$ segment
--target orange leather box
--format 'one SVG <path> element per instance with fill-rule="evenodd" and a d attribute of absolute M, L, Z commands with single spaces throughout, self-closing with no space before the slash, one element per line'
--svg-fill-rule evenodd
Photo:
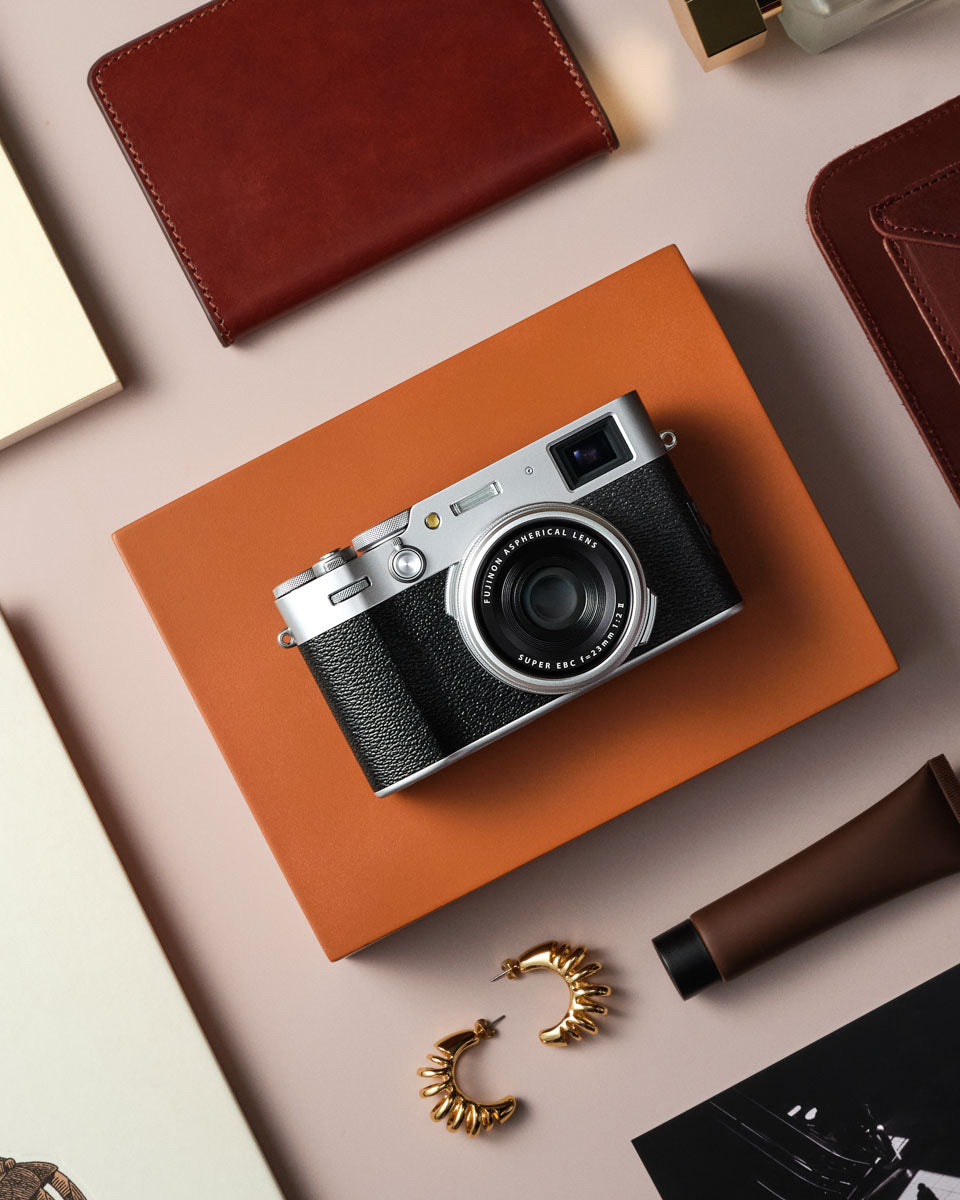
<path fill-rule="evenodd" d="M 130 525 L 115 535 L 120 551 L 258 822 L 327 955 L 336 960 L 896 671 L 895 659 L 678 250 L 672 246 L 618 272 Z M 272 587 L 357 532 L 635 387 L 659 427 L 678 431 L 674 462 L 706 519 L 744 598 L 743 612 L 399 794 L 375 798 L 299 654 L 280 651 Z"/>

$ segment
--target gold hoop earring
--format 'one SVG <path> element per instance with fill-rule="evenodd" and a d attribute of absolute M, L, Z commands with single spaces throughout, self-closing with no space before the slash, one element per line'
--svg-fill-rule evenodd
<path fill-rule="evenodd" d="M 431 1112 L 432 1119 L 439 1122 L 446 1117 L 447 1128 L 453 1132 L 462 1125 L 469 1136 L 475 1136 L 481 1131 L 504 1123 L 516 1112 L 517 1102 L 515 1096 L 508 1096 L 493 1104 L 484 1104 L 468 1098 L 460 1089 L 456 1080 L 456 1069 L 459 1058 L 467 1050 L 478 1044 L 481 1039 L 494 1036 L 501 1017 L 494 1022 L 479 1019 L 472 1028 L 456 1033 L 434 1044 L 439 1053 L 428 1055 L 428 1061 L 434 1065 L 418 1069 L 418 1077 L 436 1080 L 419 1091 L 422 1098 L 441 1097 Z"/>
<path fill-rule="evenodd" d="M 584 948 L 574 948 L 554 941 L 544 943 L 529 950 L 518 959 L 506 959 L 501 965 L 501 973 L 493 979 L 507 978 L 516 979 L 530 971 L 543 969 L 552 971 L 562 977 L 569 987 L 570 1001 L 566 1014 L 556 1025 L 540 1031 L 539 1036 L 541 1042 L 547 1045 L 566 1045 L 572 1040 L 579 1041 L 583 1033 L 595 1034 L 599 1031 L 593 1016 L 605 1016 L 609 1010 L 596 999 L 611 996 L 611 987 L 591 981 L 592 977 L 603 968 L 597 961 L 584 964 L 588 951 Z"/>

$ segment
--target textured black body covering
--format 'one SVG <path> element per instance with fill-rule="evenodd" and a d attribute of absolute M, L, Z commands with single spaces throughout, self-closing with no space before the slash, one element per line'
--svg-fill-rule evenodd
<path fill-rule="evenodd" d="M 511 688 L 492 677 L 473 657 L 461 639 L 456 622 L 444 611 L 445 571 L 417 583 L 370 610 L 302 644 L 300 650 L 374 791 L 382 791 L 556 699 Z M 634 547 L 658 606 L 651 639 L 631 656 L 638 658 L 741 602 L 739 594 L 667 456 L 662 456 L 577 501 L 579 505 L 608 519 Z"/>

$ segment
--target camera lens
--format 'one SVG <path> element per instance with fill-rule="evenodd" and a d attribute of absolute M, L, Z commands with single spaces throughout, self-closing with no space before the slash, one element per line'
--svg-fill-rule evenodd
<path fill-rule="evenodd" d="M 647 592 L 632 549 L 611 525 L 588 511 L 574 506 L 537 505 L 508 514 L 470 548 L 461 563 L 456 582 L 456 614 L 465 643 L 485 668 L 506 682 L 526 690 L 556 694 L 573 689 L 618 666 L 634 646 Z"/>
<path fill-rule="evenodd" d="M 521 584 L 518 590 L 520 606 L 531 624 L 547 631 L 555 631 L 567 629 L 577 621 L 582 614 L 586 597 L 583 586 L 575 574 L 566 567 L 558 565 L 535 568 Z"/>

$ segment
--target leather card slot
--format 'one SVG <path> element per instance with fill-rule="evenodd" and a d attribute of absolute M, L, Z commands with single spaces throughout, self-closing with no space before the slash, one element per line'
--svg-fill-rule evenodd
<path fill-rule="evenodd" d="M 948 246 L 960 246 L 960 162 L 955 162 L 934 174 L 874 205 L 871 210 L 871 219 L 876 230 L 884 236 L 902 240 L 913 240 Z"/>
<path fill-rule="evenodd" d="M 954 163 L 873 206 L 870 213 L 873 226 L 883 237 L 884 247 L 953 373 L 960 383 L 960 163 Z"/>

